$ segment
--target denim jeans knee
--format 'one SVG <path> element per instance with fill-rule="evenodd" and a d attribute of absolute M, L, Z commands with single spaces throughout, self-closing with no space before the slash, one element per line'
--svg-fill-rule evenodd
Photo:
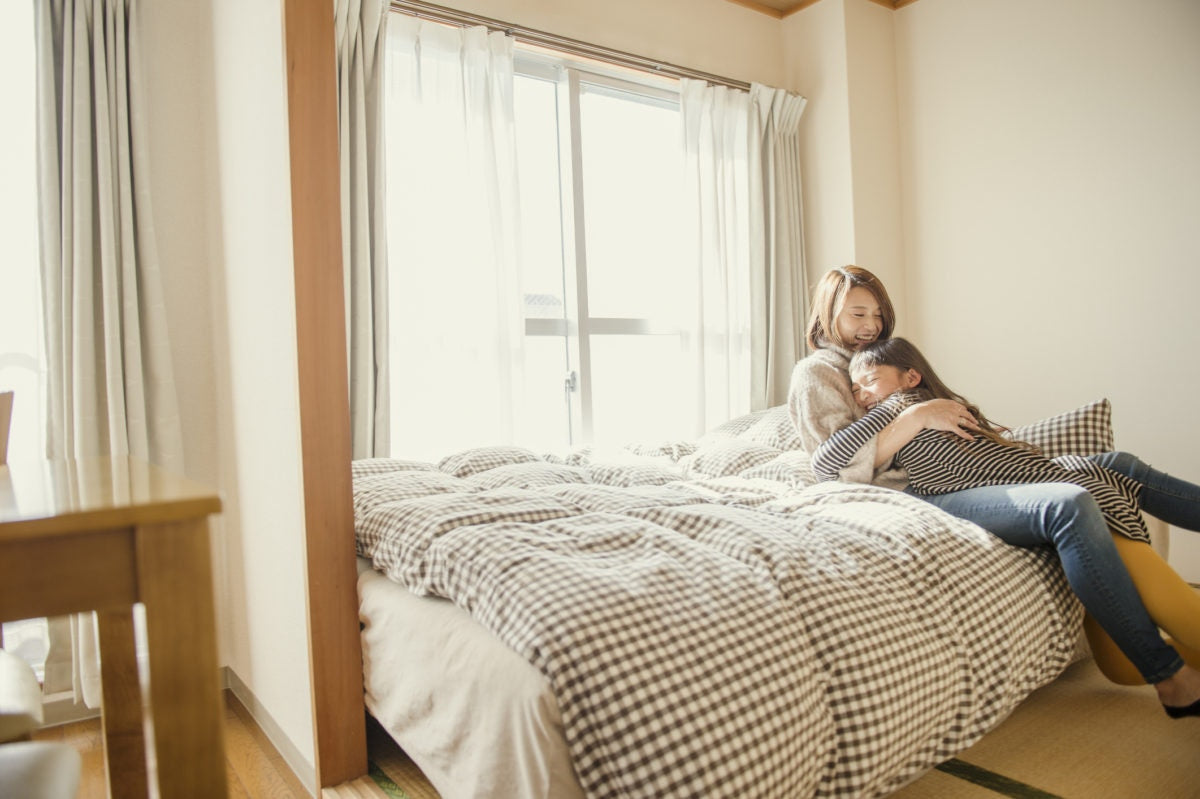
<path fill-rule="evenodd" d="M 1135 480 L 1141 487 L 1139 498 L 1141 509 L 1169 524 L 1193 531 L 1200 531 L 1200 486 L 1159 471 L 1128 452 L 1109 452 L 1092 456 L 1088 459 L 1106 468 Z"/>
<path fill-rule="evenodd" d="M 1149 469 L 1148 465 L 1132 454 L 1124 451 L 1112 451 L 1093 455 L 1088 457 L 1092 462 L 1118 473 L 1129 477 L 1142 483 L 1146 473 Z"/>
<path fill-rule="evenodd" d="M 1084 606 L 1149 682 L 1158 682 L 1174 674 L 1184 664 L 1177 652 L 1163 641 L 1115 547 L 1101 510 L 1093 497 L 1082 487 L 1067 483 L 1041 483 L 980 488 L 924 498 L 953 515 L 973 521 L 1012 545 L 1024 547 L 1047 545 L 1055 547 L 1070 585 Z"/>

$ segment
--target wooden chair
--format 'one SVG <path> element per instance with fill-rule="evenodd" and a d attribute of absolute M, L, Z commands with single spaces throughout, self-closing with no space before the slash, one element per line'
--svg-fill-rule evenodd
<path fill-rule="evenodd" d="M 5 464 L 6 462 L 13 403 L 14 392 L 8 391 L 6 392 L 0 392 L 0 464 Z"/>
<path fill-rule="evenodd" d="M 14 654 L 0 648 L 0 796 L 24 799 L 74 799 L 78 791 L 81 769 L 81 757 L 75 749 L 66 744 L 31 740 L 31 734 L 43 721 L 42 692 L 32 668 Z"/>
<path fill-rule="evenodd" d="M 11 420 L 14 392 L 0 392 L 0 465 L 6 464 L 7 450 Z M 3 649 L 3 633 L 2 626 L 0 626 L 0 649 Z"/>
<path fill-rule="evenodd" d="M 33 741 L 30 734 L 43 722 L 42 691 L 32 668 L 17 656 L 3 649 L 3 640 L 0 634 L 0 796 L 27 799 L 75 799 L 80 779 L 81 757 L 75 749 L 65 744 Z M 13 398 L 13 391 L 0 392 L 0 466 L 6 463 Z"/>

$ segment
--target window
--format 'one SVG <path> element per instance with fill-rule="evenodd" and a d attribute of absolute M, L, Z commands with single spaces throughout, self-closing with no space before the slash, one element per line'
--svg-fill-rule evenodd
<path fill-rule="evenodd" d="M 487 146 L 502 152 L 511 135 L 511 186 L 506 185 L 505 153 L 480 174 L 470 175 L 482 145 L 452 125 L 436 132 L 448 112 L 436 95 L 415 106 L 413 98 L 447 76 L 446 59 L 434 61 L 423 38 L 420 66 L 388 65 L 388 184 L 392 351 L 392 453 L 399 457 L 433 458 L 463 447 L 512 442 L 543 452 L 561 452 L 584 443 L 691 437 L 690 395 L 685 314 L 693 312 L 696 279 L 687 269 L 682 127 L 678 94 L 661 81 L 644 84 L 518 51 L 512 78 L 511 124 L 497 123 Z M 490 228 L 511 224 L 514 292 L 503 279 L 509 241 Z M 470 275 L 462 270 L 487 259 L 496 263 Z M 481 308 L 480 293 L 496 308 Z M 512 367 L 497 376 L 496 363 Z"/>
<path fill-rule="evenodd" d="M 527 379 L 544 385 L 546 397 L 556 382 L 564 387 L 557 414 L 531 416 L 528 422 L 556 419 L 560 445 L 594 441 L 628 441 L 666 436 L 684 437 L 690 432 L 675 425 L 688 398 L 683 377 L 683 325 L 678 315 L 689 278 L 682 262 L 682 158 L 678 98 L 671 93 L 569 68 L 538 69 L 536 64 L 519 63 L 514 92 L 523 241 L 528 246 L 522 263 L 525 280 L 525 333 L 531 350 L 548 354 L 527 370 Z"/>

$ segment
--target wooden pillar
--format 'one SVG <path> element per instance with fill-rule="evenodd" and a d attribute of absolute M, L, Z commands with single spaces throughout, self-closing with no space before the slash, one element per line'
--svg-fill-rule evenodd
<path fill-rule="evenodd" d="M 361 654 L 358 626 L 350 459 L 351 455 L 342 256 L 334 24 L 334 8 L 330 0 L 285 0 L 284 8 L 301 435 L 307 547 L 309 642 L 314 719 L 316 774 L 319 788 L 335 785 L 367 773 Z"/>

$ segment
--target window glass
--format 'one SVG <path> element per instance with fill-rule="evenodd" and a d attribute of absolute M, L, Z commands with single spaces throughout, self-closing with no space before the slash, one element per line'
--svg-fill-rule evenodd
<path fill-rule="evenodd" d="M 564 318 L 563 240 L 561 228 L 560 173 L 559 164 L 557 90 L 554 81 L 518 75 L 514 82 L 514 109 L 520 201 L 521 274 L 526 316 L 536 318 Z"/>
<path fill-rule="evenodd" d="M 580 125 L 586 234 L 589 313 L 596 317 L 649 318 L 671 323 L 680 305 L 678 295 L 682 281 L 681 215 L 683 207 L 681 131 L 678 107 L 633 93 L 584 83 L 580 98 Z"/>
<path fill-rule="evenodd" d="M 690 438 L 684 424 L 689 415 L 680 411 L 694 394 L 684 380 L 684 356 L 680 335 L 594 335 L 591 342 L 593 434 L 596 441 L 617 442 L 655 442 Z"/>
<path fill-rule="evenodd" d="M 515 60 L 510 127 L 495 102 L 482 113 L 450 98 L 461 88 L 452 63 L 434 63 L 408 46 L 396 49 L 388 67 L 389 263 L 391 292 L 392 455 L 433 459 L 462 448 L 507 442 L 554 454 L 594 441 L 624 443 L 646 437 L 661 438 L 692 415 L 678 412 L 688 395 L 683 377 L 688 360 L 681 348 L 681 312 L 694 305 L 695 267 L 685 264 L 682 129 L 677 95 L 659 85 L 650 87 L 530 52 Z M 508 261 L 496 254 L 514 241 L 515 278 L 509 280 Z M 468 168 L 472 163 L 496 164 L 478 173 Z M 509 131 L 515 163 L 509 172 Z M 491 140 L 471 138 L 485 128 Z"/>
<path fill-rule="evenodd" d="M 566 345 L 563 336 L 527 336 L 525 341 L 524 378 L 524 401 L 518 404 L 517 441 L 539 453 L 561 453 L 569 446 L 571 430 L 566 383 L 568 373 Z"/>

